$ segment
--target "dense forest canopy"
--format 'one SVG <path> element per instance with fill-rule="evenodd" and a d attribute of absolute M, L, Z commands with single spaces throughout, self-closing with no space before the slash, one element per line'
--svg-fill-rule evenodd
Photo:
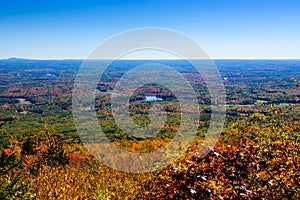
<path fill-rule="evenodd" d="M 72 92 L 74 80 L 83 60 L 29 60 L 13 58 L 0 61 L 0 177 L 0 199 L 18 198 L 41 199 L 197 199 L 299 199 L 300 187 L 299 133 L 300 127 L 300 88 L 297 80 L 300 80 L 300 60 L 214 60 L 220 72 L 226 91 L 226 121 L 221 135 L 214 149 L 206 157 L 201 157 L 199 149 L 203 148 L 203 139 L 206 133 L 211 115 L 211 104 L 210 95 L 202 76 L 187 61 L 175 60 L 160 60 L 155 62 L 170 66 L 180 72 L 191 84 L 197 96 L 201 111 L 197 137 L 189 149 L 177 160 L 166 167 L 153 172 L 137 174 L 121 172 L 110 168 L 99 162 L 94 154 L 99 146 L 92 144 L 95 152 L 88 151 L 81 142 L 74 123 L 72 112 Z M 113 91 L 116 82 L 129 70 L 141 64 L 154 62 L 146 61 L 121 60 L 112 63 L 100 79 L 95 91 L 95 109 L 99 123 L 110 141 L 124 150 L 135 152 L 152 152 L 161 149 L 173 139 L 180 125 L 180 106 L 174 93 L 161 85 L 149 84 L 136 90 L 130 100 L 130 114 L 137 125 L 144 126 L 150 123 L 149 110 L 155 104 L 161 105 L 167 112 L 166 124 L 155 124 L 162 130 L 150 138 L 141 139 L 126 133 L 120 129 L 113 119 L 109 94 Z M 144 101 L 147 97 L 157 97 L 160 101 Z"/>

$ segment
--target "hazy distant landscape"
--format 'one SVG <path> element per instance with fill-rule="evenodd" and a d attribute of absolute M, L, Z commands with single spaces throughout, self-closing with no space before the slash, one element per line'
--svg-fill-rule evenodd
<path fill-rule="evenodd" d="M 80 66 L 83 60 L 38 60 L 14 59 L 0 60 L 0 71 L 1 83 L 0 87 L 1 125 L 1 132 L 2 136 L 13 135 L 21 131 L 25 134 L 30 134 L 41 129 L 43 123 L 48 123 L 55 126 L 56 131 L 72 137 L 76 136 L 76 130 L 72 121 L 72 107 L 71 96 L 73 84 Z M 215 62 L 220 71 L 225 86 L 226 92 L 228 110 L 227 111 L 227 119 L 232 119 L 236 120 L 248 116 L 248 117 L 255 112 L 260 112 L 267 114 L 270 105 L 278 105 L 285 109 L 294 120 L 299 120 L 298 107 L 300 100 L 300 92 L 292 78 L 300 80 L 300 60 L 216 60 Z M 198 95 L 199 103 L 205 105 L 210 105 L 210 97 L 200 74 L 195 72 L 192 66 L 185 61 L 173 60 L 161 60 L 156 62 L 168 65 L 179 71 L 190 81 Z M 115 61 L 106 72 L 106 80 L 99 82 L 98 90 L 104 92 L 113 88 L 116 81 L 128 70 L 145 62 L 154 62 L 152 61 L 127 61 Z M 163 90 L 156 94 L 145 88 L 140 91 L 143 95 L 134 97 L 143 99 L 147 94 L 142 92 L 146 92 L 150 95 L 157 95 L 170 101 L 175 99 L 167 95 L 170 95 L 169 91 Z M 104 103 L 99 97 L 96 101 L 100 107 L 100 102 L 104 105 L 110 104 L 109 99 L 103 97 Z M 5 138 L 0 142 L 5 143 Z"/>

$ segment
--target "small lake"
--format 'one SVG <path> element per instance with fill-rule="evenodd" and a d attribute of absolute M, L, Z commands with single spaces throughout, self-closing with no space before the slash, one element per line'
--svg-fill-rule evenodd
<path fill-rule="evenodd" d="M 159 97 L 155 96 L 146 96 L 146 98 L 142 100 L 138 101 L 140 102 L 144 102 L 159 101 L 163 101 L 163 99 Z"/>
<path fill-rule="evenodd" d="M 158 101 L 162 101 L 163 99 L 159 97 L 153 96 L 146 96 L 145 99 L 137 101 L 135 102 L 147 102 Z"/>

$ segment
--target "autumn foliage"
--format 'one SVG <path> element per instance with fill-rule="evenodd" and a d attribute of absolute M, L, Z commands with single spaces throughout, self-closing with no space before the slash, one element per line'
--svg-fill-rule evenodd
<path fill-rule="evenodd" d="M 200 148 L 211 148 L 203 146 L 201 138 L 197 139 L 193 145 L 180 159 L 159 171 L 148 173 L 133 174 L 120 172 L 103 165 L 88 152 L 80 142 L 74 139 L 66 139 L 47 126 L 36 135 L 19 139 L 11 140 L 10 147 L 2 150 L 0 167 L 1 171 L 0 183 L 2 188 L 0 191 L 1 199 L 20 199 L 24 198 L 33 199 L 300 199 L 300 161 L 299 122 L 286 120 L 283 113 L 279 107 L 271 106 L 268 116 L 257 112 L 247 119 L 239 122 L 233 122 L 226 127 L 216 146 L 207 156 L 203 157 Z M 148 145 L 147 149 L 156 150 L 167 143 L 156 139 L 152 141 L 137 142 L 131 141 L 125 142 L 115 141 L 116 145 L 122 146 L 133 151 L 141 151 L 143 147 Z"/>

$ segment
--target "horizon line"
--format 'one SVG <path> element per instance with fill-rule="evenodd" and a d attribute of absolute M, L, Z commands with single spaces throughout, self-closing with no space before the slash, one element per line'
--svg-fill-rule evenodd
<path fill-rule="evenodd" d="M 124 60 L 124 61 L 128 60 L 136 61 L 141 60 L 139 61 L 146 60 L 172 60 L 176 61 L 181 60 L 300 60 L 300 58 L 213 58 L 203 59 L 199 58 L 185 59 L 164 58 L 132 58 L 128 59 L 115 59 L 118 60 Z M 41 61 L 54 60 L 58 61 L 69 60 L 79 60 L 77 61 L 89 60 L 86 58 L 30 58 L 14 57 L 10 57 L 8 58 L 0 58 L 1 61 L 6 60 L 26 60 Z M 92 60 L 115 60 L 113 59 L 89 59 Z"/>

